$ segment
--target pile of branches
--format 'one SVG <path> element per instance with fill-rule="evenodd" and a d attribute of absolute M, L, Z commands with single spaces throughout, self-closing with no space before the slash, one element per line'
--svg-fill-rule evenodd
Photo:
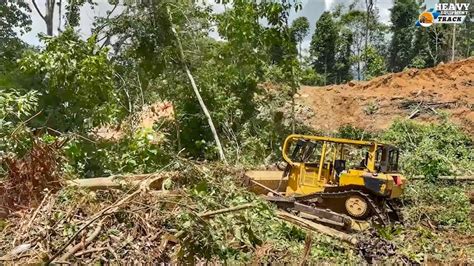
<path fill-rule="evenodd" d="M 61 162 L 60 149 L 64 142 L 58 141 L 49 144 L 33 138 L 32 148 L 20 158 L 13 156 L 7 156 L 0 158 L 0 162 L 4 165 L 7 171 L 7 178 L 0 183 L 0 217 L 5 217 L 11 212 L 20 209 L 28 208 L 39 204 L 42 198 L 42 194 L 45 190 L 54 191 L 61 187 Z"/>
<path fill-rule="evenodd" d="M 304 249 L 305 232 L 276 218 L 273 207 L 241 187 L 233 179 L 236 175 L 223 168 L 215 169 L 177 165 L 181 169 L 186 168 L 173 176 L 159 175 L 163 180 L 162 190 L 149 190 L 149 184 L 155 180 L 146 180 L 137 185 L 129 185 L 124 188 L 95 191 L 72 187 L 66 187 L 55 193 L 47 193 L 38 207 L 25 212 L 20 212 L 6 221 L 0 234 L 0 242 L 6 243 L 0 247 L 0 261 L 12 261 L 16 263 L 97 263 L 114 261 L 140 263 L 154 262 L 175 263 L 222 262 L 253 263 L 251 262 L 299 261 Z M 320 235 L 315 237 L 316 248 L 324 247 L 323 255 L 317 254 L 326 261 L 336 261 L 348 258 L 343 244 Z"/>
<path fill-rule="evenodd" d="M 74 188 L 67 188 L 56 194 L 47 194 L 39 207 L 23 216 L 12 218 L 3 231 L 2 243 L 12 243 L 3 247 L 1 260 L 10 260 L 23 263 L 81 261 L 81 263 L 92 263 L 100 261 L 125 261 L 131 258 L 140 261 L 159 261 L 168 262 L 172 259 L 168 255 L 169 244 L 161 240 L 169 236 L 173 236 L 172 231 L 165 230 L 168 226 L 165 221 L 173 218 L 173 210 L 178 207 L 180 194 L 173 194 L 173 196 L 158 196 L 139 189 L 130 194 L 117 190 L 91 192 Z"/>

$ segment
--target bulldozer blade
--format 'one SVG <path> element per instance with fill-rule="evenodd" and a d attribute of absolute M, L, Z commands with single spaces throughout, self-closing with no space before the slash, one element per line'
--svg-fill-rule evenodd
<path fill-rule="evenodd" d="M 250 191 L 258 195 L 265 195 L 269 192 L 275 192 L 280 193 L 284 192 L 287 186 L 288 179 L 286 177 L 282 179 L 283 171 L 248 171 L 244 173 L 245 182 L 248 186 Z"/>

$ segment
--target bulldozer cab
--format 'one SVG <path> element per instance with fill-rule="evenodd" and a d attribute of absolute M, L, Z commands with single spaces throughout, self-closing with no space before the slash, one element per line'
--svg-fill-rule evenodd
<path fill-rule="evenodd" d="M 340 175 L 350 172 L 362 175 L 365 173 L 373 174 L 384 173 L 396 173 L 398 170 L 398 164 L 399 152 L 396 147 L 372 141 L 364 141 L 336 138 L 323 137 L 303 135 L 291 135 L 286 138 L 283 147 L 283 158 L 288 164 L 284 174 L 289 177 L 289 193 L 297 191 L 304 194 L 314 192 L 323 191 L 325 187 L 340 185 Z"/>

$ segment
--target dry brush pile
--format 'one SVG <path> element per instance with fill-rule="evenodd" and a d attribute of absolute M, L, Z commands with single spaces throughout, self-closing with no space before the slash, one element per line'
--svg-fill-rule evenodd
<path fill-rule="evenodd" d="M 54 191 L 61 187 L 61 158 L 59 150 L 64 143 L 63 141 L 58 141 L 48 144 L 34 138 L 30 150 L 19 159 L 12 155 L 0 157 L 0 163 L 4 164 L 7 171 L 7 178 L 0 183 L 0 218 L 7 216 L 10 212 L 36 205 L 42 200 L 42 193 L 46 190 Z"/>
<path fill-rule="evenodd" d="M 35 208 L 14 213 L 0 225 L 0 243 L 6 243 L 0 246 L 0 260 L 18 263 L 57 262 L 71 262 L 90 263 L 120 261 L 139 262 L 179 262 L 194 263 L 202 261 L 213 262 L 285 262 L 296 263 L 302 260 L 339 262 L 344 261 L 359 261 L 357 254 L 350 246 L 318 234 L 313 234 L 311 245 L 305 249 L 306 232 L 277 218 L 272 207 L 241 187 L 235 179 L 236 174 L 221 167 L 196 166 L 189 163 L 178 162 L 173 167 L 183 169 L 179 174 L 152 176 L 153 180 L 162 179 L 161 190 L 149 190 L 148 185 L 150 180 L 142 182 L 139 186 L 131 184 L 120 189 L 99 190 L 95 191 L 69 187 L 64 188 L 54 193 L 46 193 L 43 201 Z"/>
<path fill-rule="evenodd" d="M 127 179 L 118 180 L 119 188 L 100 190 L 94 190 L 62 185 L 69 182 L 60 179 L 58 143 L 49 144 L 37 143 L 24 157 L 8 159 L 9 177 L 0 183 L 9 190 L 3 196 L 14 200 L 14 204 L 9 206 L 10 213 L 8 219 L 0 219 L 0 261 L 18 263 L 57 263 L 150 262 L 167 262 L 190 263 L 204 262 L 233 263 L 274 262 L 289 263 L 346 262 L 359 263 L 365 260 L 369 262 L 410 263 L 433 261 L 440 262 L 453 261 L 460 263 L 472 262 L 474 252 L 472 238 L 472 223 L 469 219 L 469 200 L 462 192 L 473 188 L 453 187 L 430 184 L 411 183 L 406 195 L 404 212 L 407 222 L 404 227 L 399 226 L 384 228 L 358 235 L 358 244 L 354 246 L 315 232 L 310 234 L 298 227 L 279 219 L 273 207 L 250 192 L 242 185 L 241 171 L 214 164 L 199 164 L 183 159 L 177 159 L 156 174 L 140 175 L 146 179 L 139 182 Z M 432 208 L 433 202 L 438 202 L 438 208 Z"/>

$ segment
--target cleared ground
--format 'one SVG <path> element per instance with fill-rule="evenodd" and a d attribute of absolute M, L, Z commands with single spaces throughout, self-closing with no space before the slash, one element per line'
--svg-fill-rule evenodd
<path fill-rule="evenodd" d="M 371 131 L 376 131 L 388 128 L 395 119 L 410 117 L 416 121 L 427 122 L 434 122 L 440 119 L 439 114 L 444 112 L 450 115 L 452 121 L 459 125 L 472 136 L 474 136 L 474 57 L 469 59 L 446 64 L 441 64 L 436 67 L 427 69 L 410 69 L 404 72 L 388 74 L 365 82 L 350 82 L 346 84 L 318 87 L 303 86 L 297 96 L 297 117 L 306 121 L 314 128 L 325 131 L 333 131 L 344 125 L 351 125 Z"/>

